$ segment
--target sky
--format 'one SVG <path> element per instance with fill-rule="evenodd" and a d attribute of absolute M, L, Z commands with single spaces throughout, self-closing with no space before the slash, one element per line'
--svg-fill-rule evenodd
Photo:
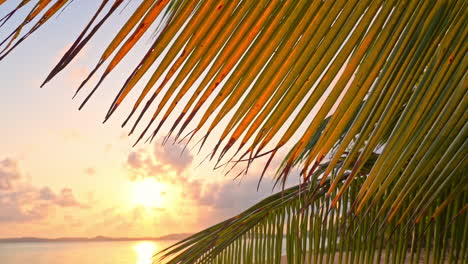
<path fill-rule="evenodd" d="M 75 236 L 92 237 L 97 235 L 134 237 L 141 236 L 160 236 L 173 233 L 193 233 L 239 213 L 272 192 L 272 179 L 274 171 L 284 153 L 272 164 L 258 192 L 257 185 L 264 162 L 257 161 L 245 176 L 234 180 L 236 173 L 228 173 L 221 169 L 214 170 L 214 162 L 203 160 L 216 142 L 216 131 L 199 154 L 192 144 L 182 153 L 183 146 L 171 143 L 163 145 L 161 141 L 168 129 L 164 128 L 152 143 L 141 143 L 132 148 L 138 134 L 128 137 L 128 128 L 121 129 L 120 125 L 131 107 L 130 103 L 123 105 L 108 122 L 102 124 L 106 112 L 116 93 L 151 43 L 151 34 L 146 34 L 135 48 L 110 75 L 83 110 L 78 111 L 78 107 L 91 88 L 90 84 L 72 101 L 75 90 L 95 64 L 108 43 L 140 1 L 131 1 L 127 7 L 118 10 L 68 67 L 43 88 L 38 88 L 46 76 L 79 34 L 90 18 L 100 1 L 75 1 L 58 17 L 52 18 L 47 24 L 32 35 L 0 63 L 0 84 L 2 92 L 0 98 L 0 237 L 38 236 L 43 237 L 66 237 Z M 26 9 L 0 29 L 0 39 L 13 30 L 25 13 Z M 10 9 L 14 1 L 7 1 L 0 9 L 0 18 Z M 288 186 L 297 181 L 297 177 L 291 176 Z M 129 102 L 138 94 L 130 94 Z"/>

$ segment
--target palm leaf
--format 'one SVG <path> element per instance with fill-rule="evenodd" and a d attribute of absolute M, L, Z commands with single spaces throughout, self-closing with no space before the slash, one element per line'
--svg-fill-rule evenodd
<path fill-rule="evenodd" d="M 175 120 L 170 130 L 178 139 L 190 128 L 189 141 L 203 130 L 202 143 L 218 129 L 222 129 L 211 154 L 218 162 L 247 167 L 259 156 L 269 155 L 264 172 L 281 148 L 289 150 L 275 177 L 276 182 L 284 185 L 293 167 L 300 168 L 303 184 L 283 193 L 289 199 L 275 195 L 246 211 L 238 220 L 232 219 L 198 234 L 166 252 L 181 253 L 172 262 L 202 262 L 206 260 L 246 262 L 278 261 L 281 254 L 282 228 L 286 228 L 286 248 L 291 262 L 303 263 L 307 251 L 314 262 L 331 262 L 337 251 L 347 261 L 368 262 L 381 259 L 377 254 L 385 253 L 385 261 L 403 262 L 411 240 L 411 260 L 416 261 L 424 248 L 426 256 L 437 262 L 447 259 L 454 261 L 466 258 L 467 141 L 467 1 L 407 1 L 385 0 L 317 1 L 244 0 L 228 1 L 146 0 L 141 3 L 108 46 L 78 90 L 82 88 L 101 66 L 107 64 L 106 69 L 81 107 L 108 76 L 132 50 L 154 23 L 159 24 L 152 45 L 119 90 L 105 118 L 109 118 L 140 83 L 143 87 L 124 125 L 133 122 L 130 133 L 141 129 L 137 142 L 145 136 L 152 140 L 167 120 Z M 70 1 L 52 0 L 37 0 L 22 22 L 0 44 L 0 61 Z M 123 2 L 104 0 L 89 23 L 47 78 L 45 83 L 63 70 Z M 0 20 L 3 25 L 30 1 L 23 1 Z M 40 19 L 22 36 L 23 28 L 36 18 Z M 140 122 L 146 114 L 150 116 L 149 123 L 142 128 Z M 160 61 L 153 72 L 148 71 L 156 61 Z M 109 6 L 108 12 L 99 19 L 101 11 Z M 302 224 L 304 214 L 309 221 L 313 224 Z M 149 113 L 149 106 L 157 105 L 155 112 Z M 142 82 L 144 76 L 150 77 L 146 83 Z M 366 235 L 380 243 L 372 243 Z M 295 237 L 303 231 L 308 235 Z M 179 103 L 183 110 L 177 113 Z"/>
<path fill-rule="evenodd" d="M 352 183 L 343 196 L 343 202 L 332 212 L 326 210 L 333 197 L 326 196 L 331 180 L 327 180 L 310 200 L 310 193 L 320 182 L 319 176 L 324 172 L 328 164 L 321 165 L 314 174 L 315 181 L 309 181 L 307 186 L 295 186 L 268 197 L 238 215 L 217 224 L 181 241 L 162 251 L 156 256 L 158 261 L 170 263 L 280 263 L 282 258 L 286 258 L 289 263 L 335 263 L 348 260 L 359 263 L 383 263 L 386 259 L 395 262 L 422 258 L 417 254 L 423 249 L 428 249 L 428 243 L 422 239 L 426 232 L 441 232 L 447 235 L 437 241 L 435 256 L 430 261 L 442 262 L 442 254 L 447 254 L 449 247 L 461 247 L 466 236 L 453 239 L 454 233 L 447 232 L 453 225 L 466 222 L 465 207 L 461 207 L 467 196 L 460 189 L 453 193 L 446 189 L 436 199 L 455 201 L 445 215 L 445 219 L 431 229 L 425 230 L 434 220 L 434 216 L 421 219 L 410 229 L 393 221 L 389 222 L 386 228 L 371 225 L 380 207 L 374 207 L 356 221 L 356 215 L 349 214 L 348 208 L 357 198 L 358 191 L 378 156 L 375 152 L 371 161 L 365 164 L 363 173 L 353 180 Z M 440 212 L 437 203 L 431 203 L 428 209 L 436 214 Z M 377 254 L 380 247 L 386 247 L 385 255 Z M 348 172 L 340 185 L 350 176 Z M 343 157 L 338 164 L 343 165 Z M 379 205 L 385 200 L 379 200 Z M 407 245 L 410 249 L 407 253 Z"/>

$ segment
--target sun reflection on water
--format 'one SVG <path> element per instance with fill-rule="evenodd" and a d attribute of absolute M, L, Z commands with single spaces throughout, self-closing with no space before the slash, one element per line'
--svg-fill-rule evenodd
<path fill-rule="evenodd" d="M 157 246 L 155 242 L 145 241 L 144 242 L 140 242 L 136 244 L 133 248 L 137 255 L 137 260 L 136 264 L 149 264 L 153 263 L 153 257 L 154 255 L 157 251 Z"/>

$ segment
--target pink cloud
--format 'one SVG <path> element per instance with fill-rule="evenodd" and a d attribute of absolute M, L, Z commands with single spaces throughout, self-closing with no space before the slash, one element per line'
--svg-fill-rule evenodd
<path fill-rule="evenodd" d="M 193 155 L 188 151 L 184 151 L 182 146 L 178 144 L 169 144 L 161 145 L 158 141 L 154 146 L 154 158 L 158 161 L 169 166 L 179 172 L 183 171 L 189 166 L 190 166 L 193 160 Z M 169 143 L 171 140 L 169 138 Z"/>
<path fill-rule="evenodd" d="M 138 152 L 134 152 L 136 151 L 130 153 L 127 159 L 127 163 L 131 168 L 135 169 L 139 169 L 142 165 L 142 161 L 140 155 L 142 155 Z"/>
<path fill-rule="evenodd" d="M 258 181 L 263 169 L 262 165 L 253 164 L 250 168 L 247 175 L 242 176 L 236 180 L 229 177 L 225 179 L 216 181 L 209 181 L 192 177 L 192 170 L 187 169 L 193 164 L 193 156 L 189 151 L 182 152 L 182 147 L 177 145 L 161 145 L 159 142 L 154 145 L 152 152 L 144 149 L 138 149 L 129 154 L 125 165 L 130 171 L 132 180 L 139 180 L 143 178 L 150 177 L 154 178 L 158 181 L 175 186 L 181 190 L 181 200 L 186 203 L 198 208 L 200 212 L 198 216 L 200 224 L 207 223 L 213 223 L 235 215 L 270 195 L 280 190 L 273 191 L 274 168 L 279 165 L 280 160 L 273 160 L 273 164 L 267 171 L 259 190 L 257 190 Z M 299 176 L 297 172 L 291 174 L 286 184 L 288 187 L 298 182 Z M 237 173 L 233 172 L 231 175 L 235 176 Z M 244 166 L 239 163 L 239 167 Z"/>
<path fill-rule="evenodd" d="M 54 192 L 48 187 L 44 187 L 39 190 L 39 198 L 42 200 L 55 200 L 56 198 L 56 196 Z"/>
<path fill-rule="evenodd" d="M 9 158 L 6 158 L 0 161 L 0 190 L 7 190 L 12 188 L 12 182 L 20 178 L 20 174 L 18 166 L 16 161 Z"/>
<path fill-rule="evenodd" d="M 94 175 L 96 173 L 96 169 L 92 167 L 89 167 L 84 170 L 85 174 L 90 175 Z"/>
<path fill-rule="evenodd" d="M 58 195 L 54 201 L 56 204 L 62 207 L 83 207 L 83 205 L 76 200 L 74 195 L 72 189 L 68 188 L 63 188 L 61 191 L 60 195 Z"/>
<path fill-rule="evenodd" d="M 180 175 L 192 164 L 193 156 L 189 151 L 182 151 L 183 149 L 181 146 L 168 144 L 162 145 L 160 140 L 154 144 L 153 152 L 150 152 L 144 149 L 133 151 L 128 155 L 125 165 L 126 168 L 130 170 L 132 180 L 135 180 L 148 177 L 153 177 L 160 181 L 169 182 L 173 182 L 176 180 L 180 179 Z"/>
<path fill-rule="evenodd" d="M 78 201 L 74 195 L 72 189 L 68 188 L 63 188 L 60 193 L 55 193 L 49 186 L 39 187 L 34 186 L 27 182 L 22 181 L 22 175 L 19 170 L 18 161 L 7 158 L 0 162 L 0 176 L 2 184 L 2 188 L 0 188 L 0 222 L 26 222 L 40 220 L 48 218 L 55 210 L 55 208 L 69 207 L 88 208 L 88 206 Z"/>

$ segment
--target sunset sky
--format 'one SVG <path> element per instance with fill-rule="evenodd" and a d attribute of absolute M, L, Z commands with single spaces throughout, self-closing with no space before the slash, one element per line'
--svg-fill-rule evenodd
<path fill-rule="evenodd" d="M 92 87 L 88 85 L 75 99 L 71 99 L 77 87 L 93 66 L 116 32 L 140 1 L 131 1 L 125 9 L 121 8 L 105 25 L 71 64 L 44 88 L 38 88 L 45 77 L 78 35 L 90 18 L 100 1 L 74 1 L 58 18 L 54 17 L 0 63 L 0 84 L 2 91 L 0 98 L 0 120 L 2 125 L 0 141 L 0 237 L 36 236 L 45 237 L 84 236 L 158 236 L 172 233 L 195 232 L 236 214 L 271 193 L 273 165 L 259 191 L 255 191 L 262 166 L 262 161 L 255 163 L 244 178 L 233 181 L 235 173 L 226 174 L 222 169 L 214 170 L 214 161 L 202 161 L 216 143 L 216 134 L 210 138 L 204 149 L 197 155 L 198 148 L 181 152 L 184 145 L 161 144 L 161 140 L 167 131 L 167 126 L 152 143 L 141 143 L 132 148 L 138 134 L 127 137 L 128 127 L 122 129 L 120 125 L 131 107 L 130 101 L 138 94 L 134 93 L 106 124 L 102 124 L 103 118 L 115 95 L 132 69 L 149 47 L 152 40 L 150 34 L 145 35 L 136 48 L 107 79 L 82 111 L 77 110 L 79 105 Z M 0 31 L 0 40 L 5 32 L 10 33 L 23 16 L 19 14 Z M 10 1 L 0 7 L 0 18 L 10 9 L 14 1 Z M 298 181 L 292 175 L 291 182 Z"/>

